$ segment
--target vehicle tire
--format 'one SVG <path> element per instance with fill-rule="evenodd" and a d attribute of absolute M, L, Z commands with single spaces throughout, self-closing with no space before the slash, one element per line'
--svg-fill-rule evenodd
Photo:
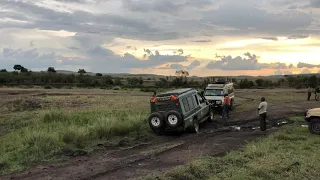
<path fill-rule="evenodd" d="M 214 112 L 210 107 L 209 112 L 208 122 L 213 122 L 214 121 L 215 113 Z"/>
<path fill-rule="evenodd" d="M 192 126 L 188 128 L 188 131 L 191 133 L 199 133 L 199 121 L 195 118 L 193 121 L 193 125 Z"/>
<path fill-rule="evenodd" d="M 313 118 L 309 123 L 309 129 L 311 133 L 315 134 L 320 135 L 320 119 L 318 118 Z"/>
<path fill-rule="evenodd" d="M 170 111 L 165 114 L 165 118 L 166 124 L 170 127 L 174 128 L 179 126 L 180 124 L 181 126 L 182 120 L 182 116 L 179 112 L 175 111 Z"/>
<path fill-rule="evenodd" d="M 149 116 L 148 120 L 150 128 L 152 129 L 154 133 L 158 135 L 162 134 L 162 133 L 164 130 L 164 120 L 163 116 L 159 113 L 155 112 L 156 113 L 153 113 Z"/>

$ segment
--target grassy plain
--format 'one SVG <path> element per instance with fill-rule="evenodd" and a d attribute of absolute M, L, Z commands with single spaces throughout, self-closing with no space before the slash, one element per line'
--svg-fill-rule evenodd
<path fill-rule="evenodd" d="M 256 180 L 285 179 L 289 180 L 312 179 L 319 179 L 320 173 L 320 163 L 319 165 L 320 158 L 319 154 L 320 144 L 319 136 L 311 134 L 306 127 L 302 127 L 300 124 L 304 122 L 303 117 L 293 117 L 291 120 L 298 122 L 296 124 L 284 127 L 283 129 L 265 138 L 251 142 L 245 146 L 242 150 L 229 152 L 225 157 L 204 157 L 198 160 L 191 162 L 187 165 L 173 169 L 164 174 L 158 174 L 147 177 L 146 179 L 171 180 L 192 180 L 196 179 L 201 180 L 216 180 L 220 179 L 237 180 L 241 179 L 252 180 Z"/>
<path fill-rule="evenodd" d="M 38 89 L 5 89 L 0 89 L 1 106 L 0 113 L 0 174 L 23 170 L 25 168 L 35 164 L 53 161 L 80 154 L 89 153 L 96 149 L 99 145 L 103 144 L 103 146 L 130 145 L 138 142 L 150 140 L 153 136 L 148 125 L 147 120 L 149 113 L 149 100 L 152 93 L 144 93 L 137 90 L 122 90 L 118 91 L 95 89 L 52 89 L 48 90 Z M 274 103 L 290 101 L 300 101 L 305 99 L 305 95 L 293 90 L 241 90 L 237 92 L 237 98 L 236 103 L 238 106 L 236 110 L 240 112 L 256 108 L 258 102 L 261 96 L 265 96 L 270 104 Z"/>

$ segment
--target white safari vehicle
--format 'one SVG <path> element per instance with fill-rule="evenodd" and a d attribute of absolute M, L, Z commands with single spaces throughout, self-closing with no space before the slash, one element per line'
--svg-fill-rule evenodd
<path fill-rule="evenodd" d="M 205 98 L 208 100 L 211 105 L 213 109 L 221 114 L 223 108 L 222 107 L 225 93 L 226 94 L 230 97 L 231 101 L 231 108 L 232 110 L 235 100 L 234 86 L 232 82 L 216 82 L 211 84 L 210 85 L 209 83 L 205 89 L 204 94 Z"/>
<path fill-rule="evenodd" d="M 305 119 L 308 123 L 309 129 L 311 133 L 320 135 L 320 108 L 312 108 L 314 109 L 310 109 L 305 112 Z"/>

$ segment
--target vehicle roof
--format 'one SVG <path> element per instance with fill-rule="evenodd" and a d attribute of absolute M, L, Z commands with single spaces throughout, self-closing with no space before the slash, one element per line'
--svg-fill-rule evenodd
<path fill-rule="evenodd" d="M 206 89 L 210 89 L 223 88 L 226 86 L 230 85 L 234 85 L 233 84 L 232 82 L 214 82 L 216 83 L 211 83 L 207 85 Z"/>
<path fill-rule="evenodd" d="M 163 93 L 162 93 L 158 95 L 157 96 L 157 97 L 161 97 L 170 96 L 175 94 L 179 96 L 180 95 L 193 90 L 196 91 L 192 88 L 185 88 L 181 89 L 177 89 L 173 90 Z"/>

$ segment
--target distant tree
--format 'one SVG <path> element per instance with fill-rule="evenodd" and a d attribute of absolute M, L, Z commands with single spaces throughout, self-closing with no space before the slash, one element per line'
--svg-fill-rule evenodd
<path fill-rule="evenodd" d="M 27 73 L 30 71 L 26 68 L 22 67 L 21 68 L 20 72 Z"/>
<path fill-rule="evenodd" d="M 258 86 L 261 87 L 263 86 L 264 82 L 264 80 L 262 79 L 258 79 L 255 81 Z"/>
<path fill-rule="evenodd" d="M 81 75 L 88 73 L 83 69 L 79 69 L 78 73 Z"/>
<path fill-rule="evenodd" d="M 176 76 L 184 77 L 188 77 L 189 76 L 189 72 L 186 70 L 177 70 L 175 74 L 176 74 Z"/>
<path fill-rule="evenodd" d="M 0 72 L 7 72 L 7 70 L 5 69 L 1 69 Z"/>
<path fill-rule="evenodd" d="M 102 79 L 104 79 L 104 83 L 107 85 L 113 85 L 114 83 L 114 82 L 111 76 L 106 76 Z"/>
<path fill-rule="evenodd" d="M 314 74 L 312 77 L 311 75 L 308 79 L 308 85 L 313 88 L 314 88 L 318 85 L 317 78 Z"/>
<path fill-rule="evenodd" d="M 240 81 L 239 85 L 241 89 L 248 89 L 253 87 L 254 85 L 253 81 L 249 81 L 246 77 L 246 79 Z"/>
<path fill-rule="evenodd" d="M 166 79 L 162 78 L 161 77 L 159 82 L 158 80 L 155 84 L 156 86 L 161 87 L 167 87 L 168 85 L 168 81 Z"/>
<path fill-rule="evenodd" d="M 134 77 L 132 78 L 128 78 L 127 80 L 129 85 L 134 86 L 142 85 L 143 83 L 143 79 L 142 78 L 138 78 Z"/>
<path fill-rule="evenodd" d="M 96 76 L 100 77 L 103 76 L 101 73 L 96 73 Z"/>
<path fill-rule="evenodd" d="M 16 71 L 20 70 L 18 71 L 23 72 L 25 73 L 28 72 L 32 72 L 30 71 L 26 68 L 20 65 L 14 65 L 13 69 Z"/>
<path fill-rule="evenodd" d="M 56 72 L 56 71 L 54 67 L 48 67 L 47 72 L 57 73 Z"/>
<path fill-rule="evenodd" d="M 123 85 L 120 78 L 116 78 L 114 82 L 115 85 L 118 86 L 122 86 Z"/>
<path fill-rule="evenodd" d="M 19 71 L 21 70 L 23 66 L 17 64 L 15 65 L 14 65 L 13 69 L 16 71 L 20 70 Z"/>

